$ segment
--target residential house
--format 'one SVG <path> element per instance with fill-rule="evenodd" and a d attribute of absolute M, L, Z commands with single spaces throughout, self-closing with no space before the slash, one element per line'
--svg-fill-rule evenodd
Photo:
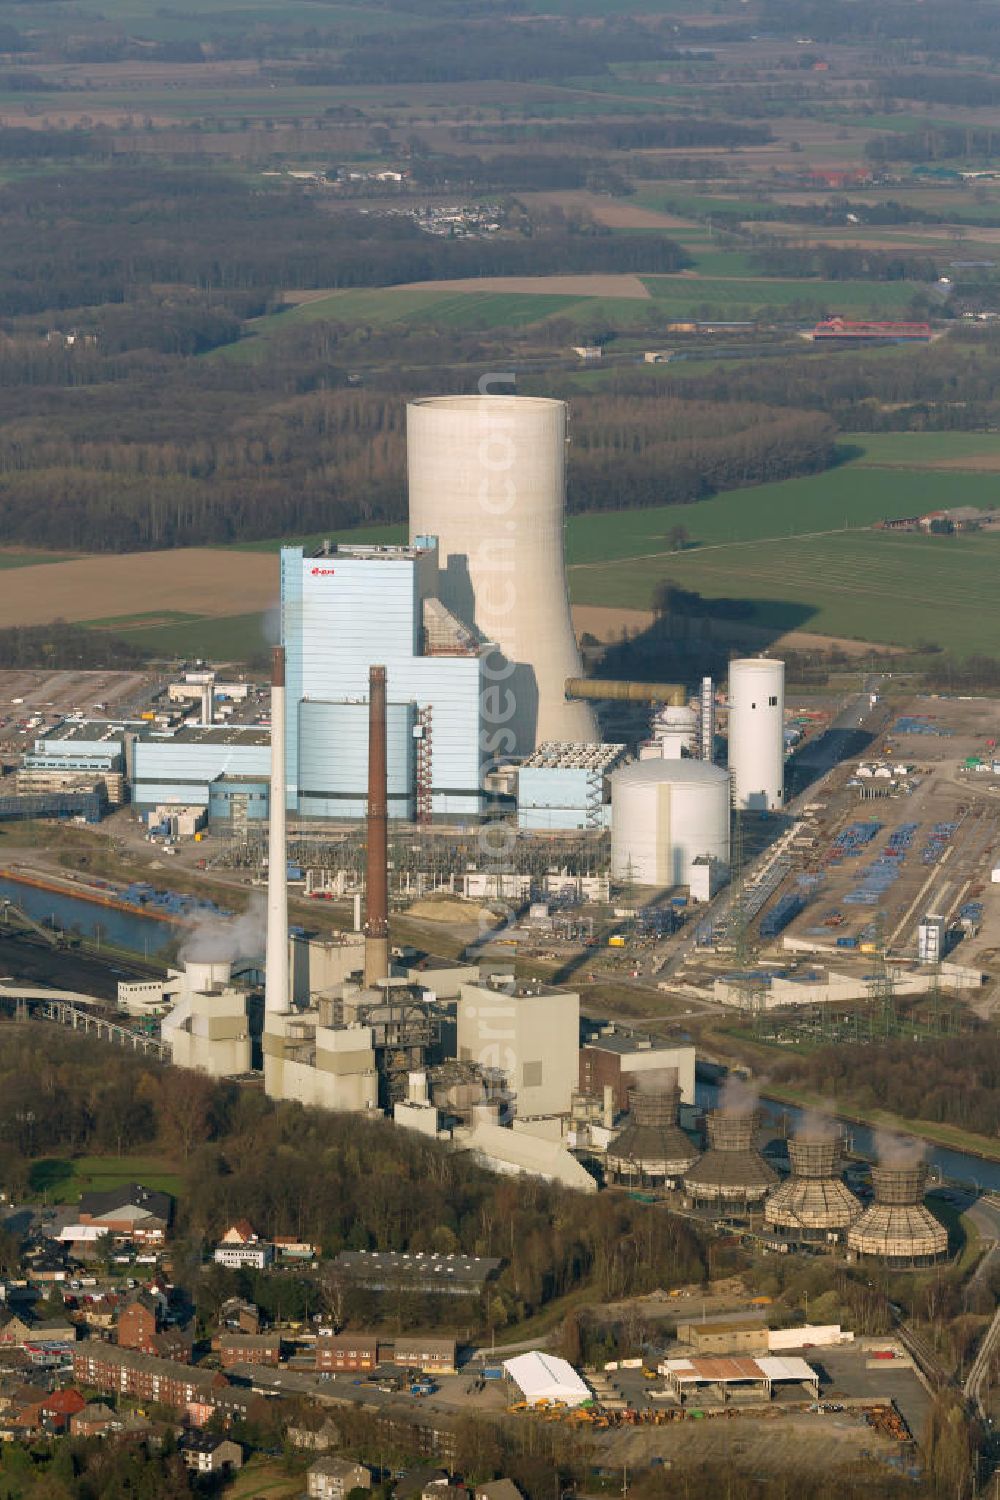
<path fill-rule="evenodd" d="M 279 1335 L 275 1332 L 248 1335 L 225 1332 L 218 1338 L 218 1347 L 223 1368 L 228 1368 L 236 1364 L 243 1363 L 272 1366 L 277 1366 L 281 1359 L 281 1343 Z"/>
<path fill-rule="evenodd" d="M 179 1453 L 188 1468 L 201 1475 L 231 1472 L 241 1468 L 243 1461 L 242 1449 L 239 1444 L 223 1435 L 207 1433 L 192 1433 L 184 1436 L 178 1446 Z"/>
<path fill-rule="evenodd" d="M 16 1313 L 10 1313 L 0 1308 L 0 1346 L 12 1346 L 21 1347 L 30 1335 L 30 1324 L 26 1316 Z"/>
<path fill-rule="evenodd" d="M 413 1468 L 400 1479 L 394 1489 L 394 1500 L 423 1500 L 423 1496 L 429 1493 L 433 1499 L 440 1494 L 441 1489 L 449 1484 L 449 1477 L 445 1471 L 428 1464 L 422 1464 Z"/>
<path fill-rule="evenodd" d="M 41 1404 L 40 1426 L 47 1432 L 60 1435 L 69 1429 L 72 1418 L 86 1407 L 86 1401 L 79 1391 L 71 1387 L 52 1392 Z"/>
<path fill-rule="evenodd" d="M 118 1414 L 105 1404 L 100 1402 L 91 1402 L 70 1417 L 69 1427 L 71 1435 L 84 1438 L 99 1437 L 120 1431 L 123 1424 Z"/>
<path fill-rule="evenodd" d="M 214 1261 L 230 1269 L 250 1268 L 263 1271 L 274 1259 L 273 1247 L 269 1243 L 253 1241 L 244 1243 L 219 1243 L 214 1252 Z"/>
<path fill-rule="evenodd" d="M 184 1363 L 191 1363 L 193 1342 L 191 1334 L 179 1328 L 164 1328 L 162 1316 L 162 1300 L 141 1291 L 130 1299 L 120 1312 L 117 1327 L 117 1342 L 120 1347 L 134 1349 L 164 1359 L 170 1359 Z"/>
<path fill-rule="evenodd" d="M 227 1300 L 220 1309 L 219 1318 L 220 1326 L 230 1331 L 253 1335 L 260 1332 L 260 1311 L 255 1305 L 235 1296 Z"/>
<path fill-rule="evenodd" d="M 304 1241 L 294 1236 L 276 1236 L 271 1240 L 278 1256 L 284 1259 L 301 1261 L 306 1260 L 311 1260 L 317 1256 L 318 1248 L 310 1242 Z"/>
<path fill-rule="evenodd" d="M 352 1490 L 359 1489 L 371 1490 L 372 1484 L 371 1471 L 363 1465 L 347 1459 L 331 1455 L 321 1457 L 310 1466 L 307 1476 L 307 1495 L 310 1500 L 343 1500 Z"/>
<path fill-rule="evenodd" d="M 378 1340 L 375 1334 L 355 1333 L 321 1334 L 316 1339 L 316 1369 L 320 1371 L 364 1371 L 374 1369 L 378 1363 Z"/>
<path fill-rule="evenodd" d="M 212 1393 L 229 1385 L 222 1372 L 201 1369 L 92 1340 L 75 1348 L 73 1362 L 74 1380 L 103 1392 L 122 1394 L 157 1402 L 183 1412 L 191 1403 L 210 1404 Z"/>
<path fill-rule="evenodd" d="M 227 1245 L 244 1245 L 257 1242 L 259 1237 L 248 1220 L 244 1218 L 236 1221 L 225 1231 L 220 1240 L 220 1244 Z"/>
<path fill-rule="evenodd" d="M 395 1338 L 392 1347 L 392 1359 L 397 1365 L 430 1373 L 450 1374 L 455 1372 L 457 1347 L 454 1339 L 425 1334 Z"/>
<path fill-rule="evenodd" d="M 342 1435 L 340 1430 L 332 1420 L 328 1418 L 316 1429 L 301 1426 L 289 1427 L 285 1433 L 290 1444 L 296 1448 L 316 1452 L 325 1452 L 341 1443 Z"/>
<path fill-rule="evenodd" d="M 501 1478 L 484 1484 L 476 1485 L 474 1493 L 474 1500 L 525 1500 L 517 1485 L 508 1478 Z"/>

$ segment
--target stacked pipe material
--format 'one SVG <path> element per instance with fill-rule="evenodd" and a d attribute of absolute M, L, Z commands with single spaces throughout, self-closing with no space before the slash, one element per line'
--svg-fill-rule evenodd
<path fill-rule="evenodd" d="M 677 1124 L 681 1091 L 676 1081 L 676 1070 L 672 1070 L 675 1080 L 650 1089 L 633 1087 L 628 1090 L 629 1121 L 607 1149 L 607 1167 L 610 1175 L 621 1180 L 664 1181 L 681 1178 L 697 1159 L 700 1153 Z"/>
<path fill-rule="evenodd" d="M 708 1151 L 684 1175 L 684 1188 L 695 1202 L 747 1206 L 763 1199 L 768 1189 L 776 1183 L 777 1175 L 763 1159 L 752 1143 L 759 1118 L 754 1111 L 732 1112 L 717 1108 L 707 1116 Z"/>
<path fill-rule="evenodd" d="M 386 700 L 386 670 L 384 666 L 371 666 L 369 685 L 369 748 L 366 863 L 365 986 L 372 987 L 389 975 L 388 929 L 387 764 Z"/>
<path fill-rule="evenodd" d="M 880 1165 L 872 1168 L 874 1202 L 848 1231 L 848 1247 L 861 1256 L 876 1257 L 898 1267 L 913 1267 L 931 1264 L 947 1254 L 947 1231 L 923 1204 L 927 1178 L 926 1163 L 895 1166 Z"/>
<path fill-rule="evenodd" d="M 817 1240 L 839 1239 L 862 1212 L 861 1204 L 840 1178 L 840 1164 L 843 1153 L 843 1135 L 839 1132 L 812 1133 L 803 1129 L 788 1143 L 792 1174 L 768 1196 L 764 1208 L 765 1222 L 778 1233 L 790 1239 Z"/>
<path fill-rule="evenodd" d="M 285 759 L 285 654 L 283 646 L 273 648 L 271 683 L 271 764 L 268 855 L 267 919 L 265 973 L 265 1030 L 267 1017 L 289 1013 L 289 943 L 288 939 Z"/>

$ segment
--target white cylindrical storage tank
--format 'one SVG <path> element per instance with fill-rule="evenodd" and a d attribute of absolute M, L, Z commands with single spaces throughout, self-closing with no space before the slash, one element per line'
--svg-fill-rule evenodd
<path fill-rule="evenodd" d="M 500 395 L 456 396 L 417 399 L 406 409 L 410 537 L 437 536 L 439 547 L 441 600 L 449 609 L 499 647 L 510 668 L 495 684 L 488 681 L 496 713 L 484 712 L 484 729 L 497 753 L 529 753 L 543 740 L 590 742 L 599 738 L 593 711 L 588 703 L 565 700 L 565 679 L 583 674 L 571 618 L 564 563 L 565 461 L 568 409 L 563 401 Z"/>
<path fill-rule="evenodd" d="M 722 769 L 694 759 L 676 761 L 644 760 L 617 771 L 612 775 L 612 829 L 611 858 L 613 878 L 661 887 L 690 884 L 693 862 L 704 855 L 728 865 L 730 804 L 728 774 Z"/>
<path fill-rule="evenodd" d="M 760 658 L 731 660 L 729 667 L 728 763 L 732 778 L 734 803 L 737 808 L 765 810 L 781 809 L 784 805 L 784 686 L 785 666 L 784 661 Z"/>

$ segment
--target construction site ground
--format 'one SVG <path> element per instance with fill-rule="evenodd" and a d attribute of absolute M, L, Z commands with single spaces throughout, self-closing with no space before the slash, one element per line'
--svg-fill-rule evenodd
<path fill-rule="evenodd" d="M 814 937 L 833 945 L 838 937 L 860 937 L 879 913 L 890 950 L 894 956 L 916 956 L 916 926 L 925 913 L 932 910 L 953 921 L 976 885 L 975 899 L 985 904 L 980 935 L 962 940 L 950 956 L 963 965 L 987 962 L 1000 941 L 1000 886 L 991 889 L 990 872 L 1000 848 L 1000 776 L 964 769 L 966 758 L 979 757 L 988 764 L 998 752 L 986 742 L 1000 735 L 1000 714 L 994 700 L 916 698 L 893 717 L 916 719 L 938 733 L 891 733 L 879 737 L 864 754 L 836 770 L 808 805 L 820 808 L 809 821 L 816 842 L 813 851 L 796 850 L 796 867 L 784 885 L 787 890 L 798 874 L 819 874 L 822 883 L 782 936 Z M 905 824 L 917 824 L 909 849 L 896 861 L 900 873 L 877 906 L 853 905 L 844 900 L 859 885 L 864 869 L 887 848 L 889 836 Z M 856 778 L 858 764 L 905 765 L 914 769 L 899 781 L 913 790 L 870 800 L 861 800 L 861 787 L 848 784 L 860 779 L 870 787 L 882 778 Z M 827 864 L 826 856 L 837 835 L 852 822 L 872 819 L 881 825 L 878 834 L 857 857 L 846 857 L 838 864 Z M 936 825 L 957 824 L 932 864 L 923 859 Z M 835 911 L 844 918 L 842 925 L 825 927 L 824 923 Z"/>
<path fill-rule="evenodd" d="M 676 1467 L 727 1463 L 742 1470 L 803 1476 L 848 1467 L 871 1455 L 886 1460 L 898 1453 L 900 1446 L 872 1430 L 861 1417 L 851 1413 L 787 1412 L 774 1405 L 742 1410 L 738 1415 L 689 1420 L 660 1427 L 629 1427 L 598 1434 L 600 1455 L 606 1462 L 641 1466 L 657 1459 Z"/>

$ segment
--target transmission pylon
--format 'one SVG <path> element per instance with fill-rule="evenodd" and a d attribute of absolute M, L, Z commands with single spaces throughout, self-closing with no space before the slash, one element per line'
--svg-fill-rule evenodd
<path fill-rule="evenodd" d="M 894 1033 L 896 1026 L 895 995 L 895 978 L 887 962 L 887 941 L 883 914 L 879 913 L 875 919 L 873 939 L 875 950 L 872 961 L 872 971 L 868 984 L 868 991 L 872 1013 L 871 1017 L 873 1033 L 887 1038 Z"/>

